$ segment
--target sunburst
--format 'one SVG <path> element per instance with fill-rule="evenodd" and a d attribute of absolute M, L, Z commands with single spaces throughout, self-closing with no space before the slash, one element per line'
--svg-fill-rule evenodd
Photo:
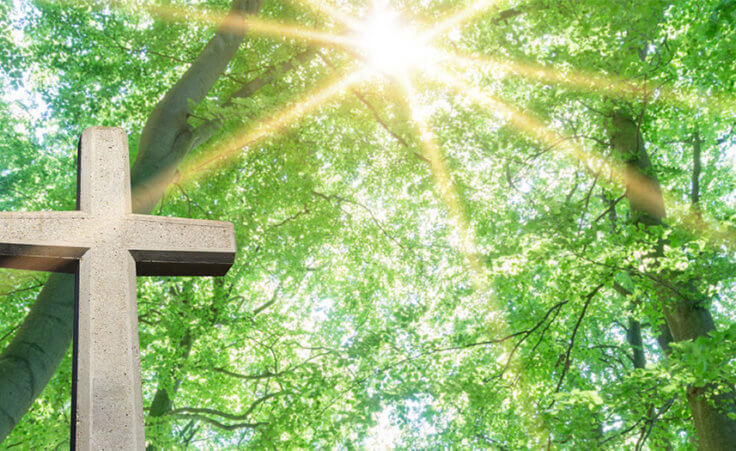
<path fill-rule="evenodd" d="M 588 166 L 622 175 L 626 168 L 589 150 L 532 115 L 510 105 L 497 96 L 471 84 L 449 71 L 440 68 L 442 64 L 503 72 L 509 76 L 518 76 L 537 81 L 563 85 L 585 91 L 632 100 L 640 99 L 647 86 L 629 80 L 572 70 L 561 71 L 545 66 L 478 55 L 468 55 L 447 51 L 434 41 L 480 17 L 491 17 L 500 4 L 493 0 L 476 1 L 435 23 L 420 27 L 382 1 L 377 0 L 362 18 L 352 17 L 319 0 L 293 0 L 307 9 L 329 19 L 336 27 L 327 31 L 248 16 L 231 19 L 223 13 L 181 9 L 165 6 L 145 6 L 144 10 L 160 18 L 177 21 L 192 20 L 214 26 L 222 25 L 280 39 L 286 38 L 314 45 L 335 49 L 358 61 L 358 69 L 352 68 L 308 93 L 299 100 L 248 125 L 226 139 L 203 150 L 199 159 L 189 164 L 183 172 L 181 182 L 199 178 L 246 151 L 262 140 L 276 135 L 300 122 L 327 102 L 336 99 L 354 84 L 367 81 L 376 75 L 398 85 L 404 96 L 403 100 L 411 113 L 412 125 L 429 164 L 431 175 L 437 186 L 438 195 L 446 205 L 462 242 L 460 246 L 478 287 L 488 282 L 488 275 L 478 250 L 477 238 L 450 171 L 444 161 L 441 147 L 434 135 L 428 118 L 414 86 L 415 74 L 422 74 L 457 89 L 460 94 L 483 107 L 501 114 L 507 122 L 524 134 L 540 142 L 553 147 Z M 682 220 L 683 224 L 704 236 L 715 236 L 733 246 L 736 241 L 732 235 L 724 236 L 724 228 L 707 220 L 694 223 Z M 681 106 L 689 106 L 698 94 L 660 88 L 662 100 Z M 659 196 L 649 181 L 643 179 L 633 189 L 639 189 L 644 197 Z M 707 103 L 723 110 L 733 109 L 733 103 L 727 98 Z M 497 318 L 503 318 L 503 308 L 490 299 L 488 305 Z M 665 194 L 677 211 L 682 211 L 671 195 Z M 535 424 L 535 429 L 543 436 L 543 425 Z M 122 8 L 128 7 L 125 2 L 112 3 Z M 528 416 L 538 418 L 535 412 L 527 411 Z M 169 181 L 161 179 L 158 184 L 165 185 Z"/>
<path fill-rule="evenodd" d="M 355 27 L 355 32 L 353 36 L 354 44 L 367 66 L 384 75 L 395 79 L 404 77 L 408 71 L 432 66 L 437 58 L 436 50 L 429 44 L 428 39 L 423 37 L 404 22 L 397 12 L 379 3 L 374 6 L 367 17 Z"/>
<path fill-rule="evenodd" d="M 425 156 L 439 196 L 446 205 L 460 241 L 458 249 L 465 257 L 475 284 L 479 288 L 486 284 L 489 276 L 478 251 L 477 238 L 464 204 L 442 155 L 442 149 L 432 131 L 430 120 L 420 102 L 414 85 L 415 75 L 422 74 L 452 87 L 468 99 L 499 114 L 521 133 L 557 150 L 588 167 L 617 174 L 619 183 L 624 179 L 625 167 L 587 149 L 570 137 L 556 131 L 542 120 L 507 103 L 495 95 L 469 83 L 439 66 L 446 65 L 492 71 L 545 83 L 562 85 L 578 90 L 638 101 L 647 94 L 647 86 L 621 78 L 585 73 L 571 69 L 563 71 L 540 65 L 447 51 L 434 42 L 446 33 L 478 18 L 498 10 L 498 3 L 491 0 L 475 2 L 438 22 L 419 28 L 384 1 L 377 0 L 363 18 L 354 18 L 315 0 L 300 0 L 305 8 L 328 18 L 339 27 L 339 32 L 318 30 L 249 18 L 236 24 L 257 33 L 281 38 L 285 37 L 344 51 L 350 57 L 357 59 L 360 67 L 308 94 L 295 103 L 248 126 L 228 139 L 214 145 L 201 153 L 201 159 L 190 165 L 184 173 L 184 179 L 194 179 L 247 150 L 261 140 L 274 135 L 295 124 L 329 100 L 334 99 L 358 81 L 364 82 L 374 74 L 398 85 L 404 96 L 403 100 L 410 111 L 414 129 Z M 531 409 L 533 402 L 522 397 L 520 401 L 528 421 L 540 442 L 546 434 L 538 414 Z M 716 236 L 721 239 L 732 240 L 733 236 L 723 237 L 723 228 L 706 221 L 681 223 L 704 236 Z M 682 106 L 689 106 L 698 93 L 685 93 L 659 88 L 661 100 Z M 647 179 L 629 185 L 654 204 L 660 193 Z M 502 306 L 490 298 L 487 305 L 496 322 L 497 331 L 507 329 Z M 204 15 L 201 20 L 214 23 L 213 17 Z M 514 366 L 516 377 L 522 377 L 519 366 Z M 731 103 L 720 101 L 721 109 L 728 108 Z M 665 198 L 672 202 L 674 197 L 665 193 Z M 508 356 L 510 349 L 501 349 Z"/>

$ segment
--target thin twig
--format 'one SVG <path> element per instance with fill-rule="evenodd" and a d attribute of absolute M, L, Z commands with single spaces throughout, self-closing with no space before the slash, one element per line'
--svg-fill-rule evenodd
<path fill-rule="evenodd" d="M 576 336 L 583 319 L 592 300 L 598 292 L 605 284 L 605 282 L 595 287 L 586 297 L 586 301 L 574 327 L 564 359 L 563 369 L 554 392 L 558 392 L 563 384 L 564 378 L 570 366 L 570 358 L 571 352 L 574 346 Z"/>
<path fill-rule="evenodd" d="M 41 287 L 44 284 L 39 284 L 28 287 L 19 289 L 3 293 L 0 293 L 0 297 L 10 296 L 11 295 L 27 291 Z"/>
<path fill-rule="evenodd" d="M 618 203 L 626 197 L 626 194 L 625 194 L 614 200 L 612 204 L 593 221 L 595 224 L 614 208 L 617 204 Z"/>

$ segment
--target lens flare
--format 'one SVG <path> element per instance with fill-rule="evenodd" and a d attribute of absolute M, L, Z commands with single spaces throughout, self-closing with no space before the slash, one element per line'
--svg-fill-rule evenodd
<path fill-rule="evenodd" d="M 534 115 L 526 113 L 495 96 L 465 82 L 447 71 L 440 70 L 435 73 L 440 81 L 455 88 L 469 99 L 481 106 L 497 113 L 518 130 L 530 137 L 557 151 L 561 151 L 584 164 L 588 169 L 595 173 L 611 173 L 616 177 L 622 180 L 626 178 L 633 182 L 629 188 L 637 191 L 637 197 L 644 199 L 654 208 L 659 206 L 660 190 L 645 177 L 633 173 L 624 165 L 596 155 L 575 142 L 571 137 L 565 136 L 553 130 L 550 126 Z"/>

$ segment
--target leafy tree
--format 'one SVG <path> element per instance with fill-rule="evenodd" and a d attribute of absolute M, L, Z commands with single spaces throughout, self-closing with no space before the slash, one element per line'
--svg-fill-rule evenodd
<path fill-rule="evenodd" d="M 462 1 L 400 2 L 392 6 L 413 27 L 434 31 L 454 20 L 430 44 L 442 56 L 405 54 L 409 74 L 385 72 L 325 95 L 341 76 L 372 66 L 371 51 L 353 43 L 354 34 L 335 11 L 358 18 L 370 15 L 370 4 L 343 2 L 327 10 L 320 1 L 178 0 L 148 5 L 115 1 L 1 2 L 0 77 L 3 88 L 0 116 L 7 126 L 0 139 L 0 209 L 5 210 L 74 209 L 75 141 L 89 125 L 123 126 L 130 136 L 135 212 L 228 220 L 235 223 L 240 255 L 225 279 L 139 278 L 139 319 L 147 441 L 150 448 L 381 447 L 381 443 L 400 448 L 678 448 L 732 449 L 736 446 L 735 205 L 736 3 L 730 0 L 567 1 L 535 0 L 480 5 Z M 1 270 L 0 436 L 4 446 L 53 447 L 68 443 L 73 303 L 73 277 Z"/>

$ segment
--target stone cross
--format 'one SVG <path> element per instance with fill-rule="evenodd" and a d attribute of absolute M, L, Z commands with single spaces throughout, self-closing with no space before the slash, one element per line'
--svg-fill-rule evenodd
<path fill-rule="evenodd" d="M 0 212 L 0 267 L 72 273 L 77 274 L 72 420 L 72 449 L 145 449 L 141 385 L 135 275 L 225 275 L 234 260 L 236 246 L 232 223 L 132 214 L 127 136 L 121 128 L 92 127 L 83 131 L 78 156 L 77 212 Z"/>

